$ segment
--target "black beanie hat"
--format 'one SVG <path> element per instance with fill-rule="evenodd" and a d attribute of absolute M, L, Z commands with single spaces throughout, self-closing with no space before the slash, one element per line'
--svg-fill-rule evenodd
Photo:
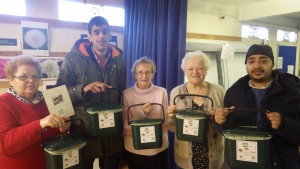
<path fill-rule="evenodd" d="M 272 50 L 272 48 L 268 45 L 257 45 L 255 44 L 253 45 L 249 48 L 247 53 L 246 55 L 245 64 L 247 63 L 247 59 L 251 56 L 257 54 L 265 55 L 265 56 L 269 57 L 272 61 L 273 65 L 274 63 L 274 56 Z"/>

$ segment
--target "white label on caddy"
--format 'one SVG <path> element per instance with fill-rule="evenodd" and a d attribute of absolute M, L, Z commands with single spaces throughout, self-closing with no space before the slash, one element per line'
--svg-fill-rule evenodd
<path fill-rule="evenodd" d="M 105 128 L 115 127 L 114 112 L 108 111 L 109 112 L 98 113 L 99 125 L 99 127 L 100 129 Z"/>
<path fill-rule="evenodd" d="M 65 169 L 76 165 L 79 164 L 79 150 L 77 149 L 73 150 L 75 149 L 64 152 L 62 156 L 64 157 L 62 157 L 63 159 L 63 168 Z"/>
<path fill-rule="evenodd" d="M 199 124 L 199 120 L 185 119 L 183 122 L 183 134 L 189 135 L 198 136 Z"/>
<path fill-rule="evenodd" d="M 140 133 L 141 143 L 145 143 L 156 142 L 155 131 L 155 130 L 154 126 L 148 126 L 146 127 L 140 127 Z"/>
<path fill-rule="evenodd" d="M 236 159 L 240 161 L 244 161 L 257 163 L 258 161 L 258 155 L 257 142 L 255 141 L 246 141 L 236 140 Z"/>

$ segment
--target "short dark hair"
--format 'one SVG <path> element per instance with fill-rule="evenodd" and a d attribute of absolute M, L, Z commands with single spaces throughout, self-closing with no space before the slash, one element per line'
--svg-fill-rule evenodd
<path fill-rule="evenodd" d="M 88 30 L 89 34 L 91 34 L 92 28 L 95 24 L 97 26 L 106 25 L 108 28 L 109 30 L 109 24 L 107 20 L 105 20 L 107 19 L 101 16 L 96 16 L 94 17 L 89 21 L 88 26 Z"/>

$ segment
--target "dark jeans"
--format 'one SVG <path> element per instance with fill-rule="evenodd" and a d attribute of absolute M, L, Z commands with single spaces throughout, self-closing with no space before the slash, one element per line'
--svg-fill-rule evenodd
<path fill-rule="evenodd" d="M 99 165 L 100 169 L 118 169 L 119 167 L 119 162 L 120 154 L 116 154 L 110 157 L 103 158 L 99 158 Z M 84 169 L 93 169 L 93 164 L 95 159 L 85 159 L 84 162 Z"/>
<path fill-rule="evenodd" d="M 125 154 L 129 169 L 168 169 L 168 149 L 165 150 L 157 154 L 152 156 L 148 156 L 140 155 L 129 152 L 125 150 Z"/>

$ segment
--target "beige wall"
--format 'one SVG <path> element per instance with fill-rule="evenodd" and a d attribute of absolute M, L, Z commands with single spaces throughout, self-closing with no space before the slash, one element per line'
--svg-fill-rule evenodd
<path fill-rule="evenodd" d="M 241 34 L 241 23 L 239 22 L 235 19 L 228 17 L 224 19 L 220 19 L 218 15 L 200 14 L 202 13 L 192 12 L 188 12 L 187 25 L 187 32 L 194 33 L 199 33 L 217 35 L 235 36 L 239 37 Z"/>

